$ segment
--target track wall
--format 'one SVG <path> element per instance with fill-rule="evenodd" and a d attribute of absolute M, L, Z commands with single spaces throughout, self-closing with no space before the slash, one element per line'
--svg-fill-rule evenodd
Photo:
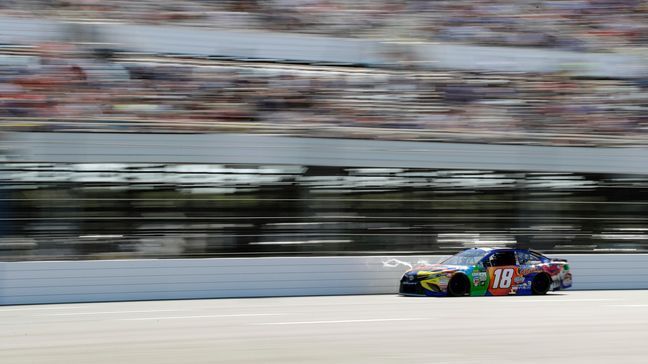
<path fill-rule="evenodd" d="M 395 168 L 483 169 L 507 171 L 524 171 L 589 173 L 648 174 L 648 148 L 642 147 L 614 148 L 594 147 L 567 147 L 395 141 L 320 138 L 304 138 L 247 134 L 195 134 L 191 135 L 165 134 L 65 133 L 31 133 L 5 133 L 2 145 L 8 150 L 6 158 L 7 162 L 70 163 L 178 163 L 284 165 Z"/>
<path fill-rule="evenodd" d="M 422 259 L 436 263 L 442 256 L 409 257 L 329 257 L 190 259 L 149 260 L 79 261 L 0 262 L 0 305 L 19 304 L 202 298 L 253 297 L 317 295 L 369 294 L 392 294 L 397 292 L 398 281 L 406 266 L 396 265 L 394 259 L 414 263 Z M 574 273 L 574 289 L 588 290 L 597 289 L 648 289 L 648 255 L 599 255 L 564 255 L 560 257 L 569 259 Z"/>

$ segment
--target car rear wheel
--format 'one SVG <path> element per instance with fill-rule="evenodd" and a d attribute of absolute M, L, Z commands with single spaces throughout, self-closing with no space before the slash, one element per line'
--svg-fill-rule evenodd
<path fill-rule="evenodd" d="M 546 294 L 549 290 L 551 286 L 551 278 L 546 274 L 543 273 L 536 275 L 532 282 L 532 294 L 537 295 L 542 295 Z"/>
<path fill-rule="evenodd" d="M 462 275 L 456 275 L 451 278 L 448 284 L 447 292 L 448 290 L 448 296 L 454 297 L 463 296 L 467 294 L 469 289 L 468 285 L 468 281 L 466 277 Z"/>

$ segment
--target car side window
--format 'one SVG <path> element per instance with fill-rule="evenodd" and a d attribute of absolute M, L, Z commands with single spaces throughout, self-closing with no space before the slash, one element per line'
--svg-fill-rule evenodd
<path fill-rule="evenodd" d="M 503 251 L 501 252 L 496 252 L 489 258 L 488 262 L 488 266 L 494 267 L 503 266 L 507 266 L 516 265 L 516 257 L 514 251 Z"/>
<path fill-rule="evenodd" d="M 517 251 L 516 253 L 519 265 L 526 265 L 532 260 L 531 255 L 528 251 Z"/>
<path fill-rule="evenodd" d="M 531 252 L 532 261 L 531 264 L 539 264 L 545 261 L 546 259 L 546 257 L 544 257 L 534 252 Z"/>
<path fill-rule="evenodd" d="M 516 253 L 519 265 L 529 265 L 538 264 L 542 263 L 542 259 L 537 255 L 527 251 L 517 251 Z"/>

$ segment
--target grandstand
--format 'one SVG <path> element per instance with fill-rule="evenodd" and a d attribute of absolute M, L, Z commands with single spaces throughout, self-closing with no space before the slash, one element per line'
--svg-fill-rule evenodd
<path fill-rule="evenodd" d="M 65 259 L 125 257 L 189 257 L 278 254 L 369 254 L 389 252 L 446 253 L 480 240 L 532 245 L 552 251 L 643 251 L 646 247 L 641 214 L 646 204 L 644 179 L 640 151 L 647 143 L 648 71 L 646 3 L 632 0 L 524 1 L 294 1 L 29 1 L 0 1 L 0 130 L 3 134 L 2 252 L 9 259 Z M 550 147 L 598 147 L 606 158 L 576 167 L 555 149 L 539 164 L 526 158 L 528 149 L 507 149 L 497 164 L 469 170 L 439 162 L 455 160 L 437 152 L 432 165 L 351 165 L 379 143 L 348 155 L 349 161 L 284 158 L 287 146 L 268 149 L 237 163 L 230 157 L 206 161 L 176 149 L 153 160 L 124 161 L 98 147 L 62 152 L 60 141 L 35 146 L 19 136 L 34 132 L 63 133 L 72 139 L 103 132 L 126 151 L 126 134 L 181 135 L 233 133 L 353 141 L 411 141 L 400 154 L 427 148 L 423 142 L 466 143 L 473 152 L 486 144 L 528 145 Z M 637 147 L 623 163 L 617 163 L 624 155 L 605 147 Z M 73 153 L 86 158 L 82 161 L 64 160 Z M 262 161 L 274 153 L 276 164 Z M 230 155 L 243 154 L 235 146 Z"/>

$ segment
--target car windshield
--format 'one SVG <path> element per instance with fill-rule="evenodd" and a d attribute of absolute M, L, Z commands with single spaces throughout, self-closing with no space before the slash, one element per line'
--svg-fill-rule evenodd
<path fill-rule="evenodd" d="M 473 249 L 471 250 L 467 250 L 459 253 L 450 257 L 442 262 L 442 264 L 453 265 L 468 265 L 466 266 L 474 265 L 482 259 L 488 252 L 480 249 Z"/>

